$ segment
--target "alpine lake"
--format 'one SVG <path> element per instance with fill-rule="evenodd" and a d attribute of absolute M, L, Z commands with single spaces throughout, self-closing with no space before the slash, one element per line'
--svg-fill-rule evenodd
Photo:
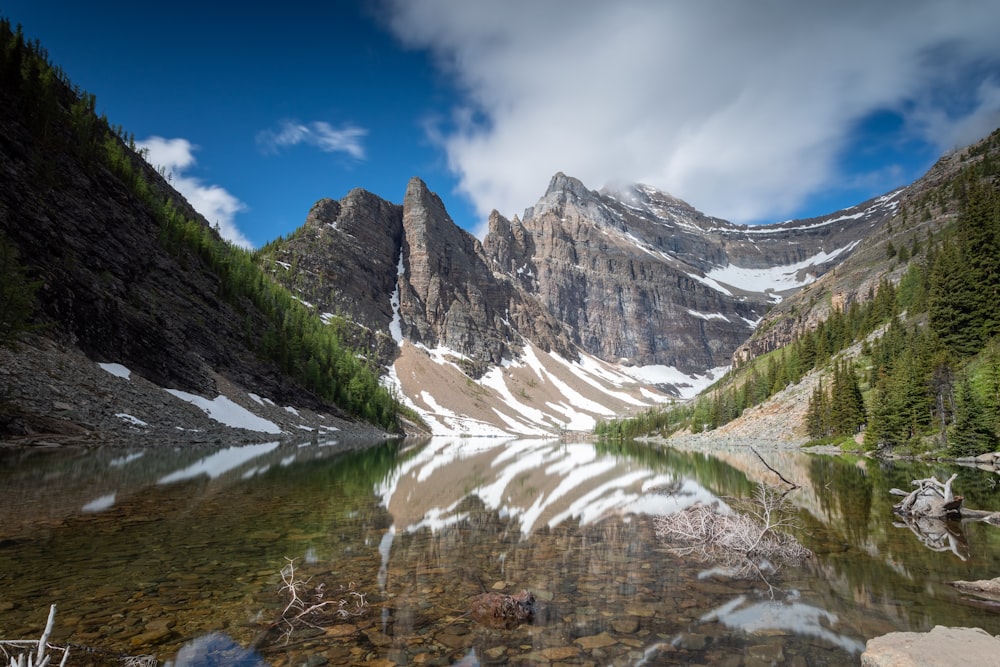
<path fill-rule="evenodd" d="M 52 604 L 58 605 L 50 643 L 71 646 L 69 665 L 125 664 L 125 655 L 177 666 L 238 665 L 669 665 L 857 665 L 867 639 L 892 631 L 926 631 L 937 625 L 976 627 L 1000 635 L 999 608 L 963 595 L 948 582 L 1000 577 L 1000 528 L 982 524 L 942 524 L 931 530 L 905 526 L 892 512 L 891 488 L 910 489 L 912 479 L 958 475 L 953 487 L 973 509 L 1000 509 L 996 472 L 765 447 L 691 450 L 636 443 L 439 438 L 381 443 L 292 442 L 213 448 L 0 448 L 0 640 L 38 639 Z M 756 563 L 751 577 L 683 551 L 657 535 L 655 518 L 701 503 L 729 507 L 735 498 L 752 497 L 761 482 L 789 489 L 767 466 L 801 487 L 786 494 L 796 520 L 791 533 L 814 554 L 801 564 Z M 523 589 L 534 594 L 533 619 L 504 628 L 483 624 L 469 613 L 472 601 L 484 593 L 519 595 Z M 294 619 L 293 590 L 305 606 L 321 605 L 313 614 Z"/>

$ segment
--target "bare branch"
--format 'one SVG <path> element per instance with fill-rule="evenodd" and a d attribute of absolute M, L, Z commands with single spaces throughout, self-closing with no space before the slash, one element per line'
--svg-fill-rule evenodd
<path fill-rule="evenodd" d="M 779 472 L 770 465 L 767 462 L 755 448 L 751 447 L 751 450 L 769 470 L 776 474 L 781 481 L 787 484 L 791 487 L 789 490 L 790 491 L 801 487 L 788 480 Z"/>
<path fill-rule="evenodd" d="M 736 576 L 748 577 L 760 572 L 754 559 L 765 559 L 776 565 L 783 563 L 796 563 L 811 556 L 811 552 L 790 536 L 780 530 L 795 526 L 783 494 L 760 484 L 754 498 L 746 502 L 746 511 L 722 514 L 713 507 L 697 504 L 677 513 L 655 517 L 654 522 L 657 535 L 666 540 L 680 545 L 672 550 L 681 555 L 695 554 L 703 560 L 719 562 L 729 566 Z"/>

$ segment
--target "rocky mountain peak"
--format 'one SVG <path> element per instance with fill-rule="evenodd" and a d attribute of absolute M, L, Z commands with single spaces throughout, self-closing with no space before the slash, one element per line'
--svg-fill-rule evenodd
<path fill-rule="evenodd" d="M 603 198 L 616 200 L 630 207 L 643 210 L 665 218 L 674 215 L 701 215 L 695 208 L 685 201 L 670 194 L 654 187 L 640 183 L 608 184 L 598 192 Z"/>
<path fill-rule="evenodd" d="M 525 224 L 534 218 L 550 211 L 554 211 L 560 217 L 571 215 L 578 218 L 586 218 L 598 224 L 612 222 L 601 216 L 600 203 L 600 195 L 595 191 L 589 190 L 579 179 L 565 175 L 563 172 L 558 172 L 552 177 L 545 193 L 534 206 L 525 210 L 523 218 Z"/>
<path fill-rule="evenodd" d="M 316 202 L 310 210 L 305 221 L 305 225 L 309 227 L 320 227 L 324 225 L 335 225 L 340 215 L 341 211 L 340 203 L 333 199 L 325 198 Z"/>
<path fill-rule="evenodd" d="M 579 179 L 569 176 L 560 171 L 553 175 L 543 197 L 544 198 L 554 194 L 559 194 L 572 195 L 581 199 L 588 197 L 592 194 Z"/>

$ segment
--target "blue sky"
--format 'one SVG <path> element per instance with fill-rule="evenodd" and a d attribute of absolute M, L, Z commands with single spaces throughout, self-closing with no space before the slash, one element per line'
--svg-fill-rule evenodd
<path fill-rule="evenodd" d="M 1000 126 L 1000 2 L 970 0 L 959 5 L 932 0 L 830 1 L 767 0 L 763 2 L 632 0 L 611 3 L 582 0 L 406 0 L 299 2 L 236 9 L 209 2 L 134 3 L 13 0 L 0 11 L 41 43 L 75 83 L 97 96 L 99 110 L 148 145 L 151 158 L 169 169 L 178 188 L 234 241 L 256 247 L 301 225 L 313 202 L 361 187 L 400 203 L 409 177 L 420 176 L 441 196 L 456 223 L 478 234 L 493 207 L 510 218 L 536 202 L 557 170 L 578 177 L 593 190 L 612 182 L 640 181 L 661 188 L 707 213 L 737 222 L 771 222 L 835 211 L 915 180 L 944 152 L 966 144 Z"/>

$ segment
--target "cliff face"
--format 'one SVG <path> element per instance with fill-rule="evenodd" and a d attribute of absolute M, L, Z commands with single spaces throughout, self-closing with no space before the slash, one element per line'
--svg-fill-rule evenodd
<path fill-rule="evenodd" d="M 700 234 L 686 241 L 664 229 L 651 229 L 662 222 L 650 220 L 612 198 L 589 191 L 578 181 L 558 174 L 540 201 L 519 221 L 493 224 L 484 243 L 499 265 L 518 278 L 524 288 L 534 295 L 545 309 L 568 328 L 573 342 L 589 353 L 609 361 L 627 360 L 636 365 L 660 364 L 696 373 L 727 364 L 728 355 L 752 331 L 750 323 L 766 310 L 766 299 L 759 297 L 739 299 L 723 293 L 700 280 L 699 266 L 683 259 L 684 254 L 707 257 L 723 251 Z"/>
<path fill-rule="evenodd" d="M 544 196 L 519 219 L 508 222 L 495 214 L 484 247 L 498 265 L 538 299 L 545 309 L 568 328 L 572 341 L 584 350 L 608 361 L 626 360 L 637 365 L 666 365 L 692 374 L 729 364 L 734 350 L 743 343 L 770 307 L 835 266 L 852 251 L 859 239 L 894 210 L 891 204 L 814 219 L 750 228 L 707 217 L 680 200 L 646 186 L 630 186 L 620 190 L 590 191 L 577 180 L 557 173 Z"/>
<path fill-rule="evenodd" d="M 728 366 L 734 353 L 770 308 L 837 265 L 894 210 L 893 198 L 823 218 L 750 228 L 705 216 L 681 200 L 643 185 L 600 191 L 588 190 L 579 180 L 557 173 L 536 205 L 510 220 L 494 211 L 483 243 L 455 225 L 440 200 L 420 179 L 411 179 L 400 206 L 356 189 L 339 202 L 324 199 L 312 208 L 305 225 L 288 238 L 268 245 L 260 256 L 276 277 L 322 313 L 340 313 L 356 324 L 356 334 L 388 367 L 405 355 L 407 368 L 420 365 L 402 352 L 404 343 L 414 344 L 461 369 L 474 382 L 525 357 L 526 344 L 555 358 L 580 362 L 585 355 L 605 364 L 660 369 L 645 380 L 673 394 L 690 395 L 716 368 Z"/>
<path fill-rule="evenodd" d="M 219 282 L 193 253 L 176 258 L 165 251 L 158 241 L 160 227 L 152 215 L 109 170 L 82 159 L 69 146 L 53 141 L 44 145 L 26 125 L 15 104 L 5 99 L 0 109 L 0 228 L 18 251 L 31 276 L 41 281 L 38 297 L 43 332 L 68 345 L 77 346 L 93 359 L 120 362 L 157 384 L 202 393 L 214 392 L 213 372 L 220 371 L 274 392 L 289 391 L 273 369 L 257 363 L 254 355 L 241 344 L 243 322 L 255 323 L 254 314 L 237 313 L 219 297 Z M 136 165 L 164 198 L 173 192 L 157 173 L 137 159 Z M 174 192 L 179 210 L 191 219 L 202 219 Z"/>
<path fill-rule="evenodd" d="M 402 336 L 433 349 L 440 345 L 457 351 L 482 364 L 499 364 L 509 352 L 513 331 L 504 316 L 507 309 L 507 286 L 493 276 L 486 263 L 479 241 L 455 225 L 438 197 L 419 179 L 411 179 L 405 194 L 402 217 L 404 232 L 399 280 L 399 310 Z"/>
<path fill-rule="evenodd" d="M 460 354 L 463 368 L 474 378 L 518 353 L 523 334 L 545 350 L 554 349 L 569 357 L 576 356 L 560 324 L 504 272 L 496 272 L 480 241 L 453 223 L 440 199 L 418 178 L 411 179 L 400 207 L 361 190 L 352 191 L 342 201 L 322 200 L 313 206 L 304 225 L 286 240 L 274 242 L 262 250 L 262 257 L 272 274 L 323 313 L 342 313 L 367 333 L 354 335 L 368 341 L 384 364 L 392 362 L 396 345 L 402 338 L 430 349 L 443 347 Z"/>

